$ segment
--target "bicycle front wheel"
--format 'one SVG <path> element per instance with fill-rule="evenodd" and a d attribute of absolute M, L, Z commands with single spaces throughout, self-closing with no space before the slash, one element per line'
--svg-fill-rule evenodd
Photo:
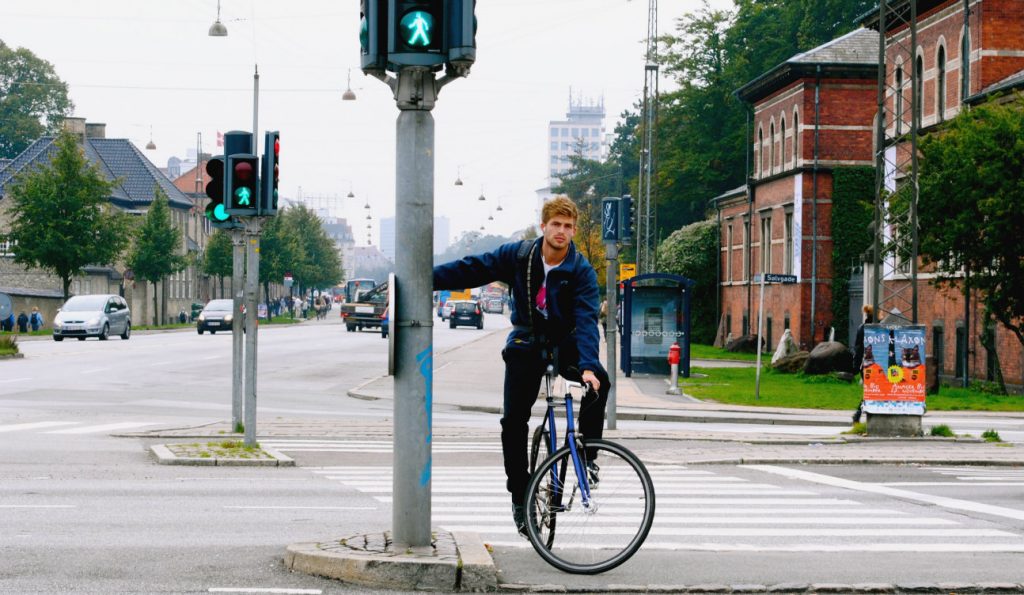
<path fill-rule="evenodd" d="M 587 477 L 585 482 L 579 477 L 569 447 L 563 447 L 537 467 L 532 476 L 526 493 L 527 526 L 528 536 L 536 551 L 549 563 L 562 571 L 578 574 L 596 574 L 612 569 L 629 559 L 643 543 L 653 523 L 655 508 L 655 493 L 649 473 L 637 457 L 626 448 L 603 440 L 586 440 L 583 448 L 578 449 L 580 467 L 586 474 L 587 451 L 595 454 L 593 461 L 600 465 L 598 482 L 590 488 L 589 500 L 583 496 L 583 486 L 593 484 L 593 478 Z"/>

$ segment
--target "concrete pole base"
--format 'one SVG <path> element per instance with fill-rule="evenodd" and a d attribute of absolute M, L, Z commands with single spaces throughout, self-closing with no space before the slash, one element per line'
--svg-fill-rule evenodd
<path fill-rule="evenodd" d="M 871 437 L 919 437 L 923 435 L 922 428 L 921 415 L 868 414 L 866 420 L 867 435 Z"/>

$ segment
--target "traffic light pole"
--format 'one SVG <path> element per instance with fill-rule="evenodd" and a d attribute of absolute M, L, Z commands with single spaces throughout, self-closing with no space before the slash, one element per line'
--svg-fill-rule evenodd
<path fill-rule="evenodd" d="M 606 370 L 610 383 L 608 396 L 606 421 L 608 430 L 615 430 L 617 422 L 616 402 L 616 362 L 617 358 L 616 347 L 617 325 L 616 315 L 617 311 L 617 299 L 618 245 L 614 242 L 607 242 L 606 247 L 607 268 L 606 273 L 606 299 L 605 332 L 607 356 Z"/>
<path fill-rule="evenodd" d="M 244 445 L 250 447 L 256 447 L 256 414 L 257 322 L 258 316 L 257 301 L 259 266 L 259 244 L 260 218 L 245 218 L 246 259 L 245 303 L 246 313 L 244 318 L 245 328 L 245 405 L 244 410 L 245 428 Z"/>
<path fill-rule="evenodd" d="M 432 372 L 433 362 L 431 294 L 433 289 L 432 269 L 432 249 L 419 249 L 433 244 L 434 120 L 430 111 L 436 92 L 436 83 L 429 69 L 409 68 L 399 73 L 396 96 L 401 111 L 397 119 L 396 160 L 396 233 L 410 249 L 399 250 L 396 254 L 397 315 L 392 318 L 395 347 L 395 374 L 392 533 L 396 551 L 403 547 L 428 547 L 431 543 L 431 508 Z M 415 98 L 429 98 L 429 103 L 419 102 Z"/>
<path fill-rule="evenodd" d="M 245 253 L 245 240 L 242 230 L 234 228 L 231 232 L 233 251 L 233 260 L 231 290 L 233 303 L 232 314 L 232 431 L 239 432 L 243 424 L 243 344 L 242 321 L 241 317 L 243 298 L 243 280 Z"/>

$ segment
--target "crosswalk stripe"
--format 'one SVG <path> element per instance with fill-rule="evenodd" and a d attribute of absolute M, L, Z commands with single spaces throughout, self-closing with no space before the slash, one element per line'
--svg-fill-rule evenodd
<path fill-rule="evenodd" d="M 826 544 L 758 545 L 747 543 L 671 542 L 647 540 L 643 546 L 643 550 L 678 551 L 736 552 L 817 552 L 840 553 L 845 552 L 900 553 L 907 552 L 922 553 L 1017 553 L 1024 552 L 1024 545 L 1016 544 L 984 543 L 872 543 Z M 525 549 L 533 547 L 525 539 L 505 540 L 487 539 L 487 543 L 493 547 Z"/>
<path fill-rule="evenodd" d="M 25 423 L 16 424 L 0 425 L 0 433 L 47 428 L 71 425 L 75 425 L 81 422 L 55 421 L 47 421 L 43 422 Z"/>
<path fill-rule="evenodd" d="M 772 525 L 780 524 L 793 525 L 850 525 L 867 526 L 871 525 L 936 526 L 958 525 L 957 521 L 928 517 L 907 518 L 863 517 L 787 517 L 783 518 L 747 516 L 727 517 L 695 516 L 666 516 L 663 511 L 659 511 L 656 524 L 711 525 L 723 524 L 732 525 L 739 524 Z M 635 523 L 637 517 L 615 516 L 595 517 L 589 526 L 596 526 Z M 448 522 L 465 521 L 472 517 L 464 514 L 432 514 L 431 521 L 436 522 Z M 503 528 L 507 521 L 503 518 L 484 517 L 489 521 L 477 521 L 487 524 L 491 522 Z M 615 512 L 640 514 L 641 510 L 622 510 L 617 508 Z"/>
<path fill-rule="evenodd" d="M 754 504 L 762 505 L 773 504 L 794 505 L 799 504 L 822 505 L 853 505 L 858 503 L 849 500 L 808 498 L 744 498 L 713 497 L 666 498 L 659 495 L 656 500 L 659 508 L 663 506 L 705 504 L 716 505 L 731 504 L 735 505 Z M 441 503 L 460 503 L 468 506 L 480 503 L 494 503 L 509 504 L 509 499 L 507 493 L 502 496 L 432 496 L 432 502 Z M 604 502 L 619 504 L 635 502 L 633 498 L 626 499 L 620 498 L 606 498 Z M 392 496 L 374 496 L 382 502 L 392 503 Z"/>
<path fill-rule="evenodd" d="M 97 433 L 156 425 L 160 422 L 120 422 L 91 426 L 79 427 L 75 428 L 51 431 L 44 433 L 51 434 L 78 434 Z"/>
<path fill-rule="evenodd" d="M 809 528 L 745 528 L 723 527 L 696 528 L 678 527 L 663 527 L 656 523 L 648 535 L 653 536 L 665 535 L 675 537 L 687 536 L 700 537 L 866 537 L 879 540 L 896 537 L 1017 537 L 1013 533 L 992 529 L 932 529 L 928 528 L 914 529 L 890 528 L 880 534 L 877 528 L 860 529 L 854 528 L 835 529 Z M 482 525 L 442 525 L 445 530 L 456 532 L 463 531 L 497 533 L 517 533 L 516 527 L 510 522 L 500 526 Z M 633 535 L 636 531 L 636 527 L 607 527 L 590 524 L 586 533 L 596 535 Z"/>

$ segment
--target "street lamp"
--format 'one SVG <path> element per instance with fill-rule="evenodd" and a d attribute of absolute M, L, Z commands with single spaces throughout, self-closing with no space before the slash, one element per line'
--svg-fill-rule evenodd
<path fill-rule="evenodd" d="M 486 199 L 483 192 L 483 187 L 481 184 L 481 193 L 478 199 L 480 201 L 485 201 Z"/>
<path fill-rule="evenodd" d="M 156 146 L 153 140 L 152 133 L 152 124 L 150 127 L 150 139 L 148 143 L 146 144 L 145 149 L 148 150 L 155 150 Z"/>
<path fill-rule="evenodd" d="M 351 87 L 351 68 L 348 71 L 348 83 L 346 91 L 343 93 L 342 98 L 343 101 L 349 101 L 356 100 L 356 96 Z M 352 195 L 350 191 L 350 198 Z"/>
<path fill-rule="evenodd" d="M 463 181 L 461 179 L 461 166 L 459 166 L 458 169 L 457 177 L 454 183 L 455 186 L 461 186 L 463 185 Z"/>
<path fill-rule="evenodd" d="M 223 36 L 227 36 L 227 30 L 220 19 L 220 0 L 217 1 L 217 16 L 216 20 L 209 29 L 208 35 L 218 37 Z"/>

